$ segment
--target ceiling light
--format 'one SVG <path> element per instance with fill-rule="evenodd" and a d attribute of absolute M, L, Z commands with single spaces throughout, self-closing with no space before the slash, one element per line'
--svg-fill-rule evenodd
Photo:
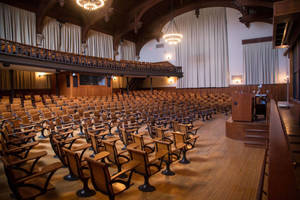
<path fill-rule="evenodd" d="M 164 41 L 170 45 L 176 45 L 182 41 L 183 35 L 180 33 L 179 32 L 176 24 L 174 18 L 174 11 L 173 0 L 171 6 L 171 11 L 173 16 L 171 20 L 167 26 L 167 28 L 163 36 Z"/>
<path fill-rule="evenodd" d="M 100 8 L 104 6 L 105 2 L 105 0 L 76 0 L 76 3 L 81 7 L 87 10 L 92 11 Z"/>

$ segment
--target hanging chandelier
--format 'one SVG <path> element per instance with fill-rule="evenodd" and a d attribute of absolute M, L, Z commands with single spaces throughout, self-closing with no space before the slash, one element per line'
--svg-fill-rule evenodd
<path fill-rule="evenodd" d="M 100 8 L 104 6 L 105 2 L 105 0 L 76 0 L 76 3 L 81 7 L 82 7 L 87 10 L 92 11 Z"/>
<path fill-rule="evenodd" d="M 181 41 L 183 37 L 183 35 L 179 33 L 179 32 L 176 25 L 174 18 L 169 22 L 169 23 L 166 30 L 165 35 L 164 33 L 163 38 L 167 44 L 168 43 L 170 45 L 176 45 L 181 42 Z"/>
<path fill-rule="evenodd" d="M 179 33 L 177 26 L 174 19 L 174 4 L 173 0 L 171 2 L 171 8 L 172 18 L 168 25 L 167 24 L 167 28 L 163 36 L 164 41 L 170 45 L 176 45 L 182 41 L 183 35 Z"/>

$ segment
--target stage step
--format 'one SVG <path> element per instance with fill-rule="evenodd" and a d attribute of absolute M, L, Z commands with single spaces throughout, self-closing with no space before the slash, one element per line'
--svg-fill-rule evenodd
<path fill-rule="evenodd" d="M 244 144 L 249 147 L 260 148 L 264 148 L 265 150 L 266 146 L 266 142 L 252 141 L 245 141 Z"/>
<path fill-rule="evenodd" d="M 268 139 L 268 137 L 264 135 L 247 135 L 246 134 L 245 139 L 257 139 L 264 140 L 264 141 Z"/>
<path fill-rule="evenodd" d="M 266 148 L 269 135 L 268 130 L 260 129 L 245 129 L 245 133 L 244 142 L 245 145 L 251 147 L 255 147 Z"/>

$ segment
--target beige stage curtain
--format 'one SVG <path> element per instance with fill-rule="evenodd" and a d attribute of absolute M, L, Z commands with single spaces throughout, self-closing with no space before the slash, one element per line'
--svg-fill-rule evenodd
<path fill-rule="evenodd" d="M 77 54 L 80 54 L 81 52 L 81 27 L 79 26 L 67 23 L 66 23 L 62 25 L 61 36 L 61 46 L 60 50 L 66 52 Z"/>
<path fill-rule="evenodd" d="M 119 52 L 120 60 L 136 60 L 136 48 L 135 43 L 125 40 L 124 41 L 119 47 Z"/>
<path fill-rule="evenodd" d="M 14 84 L 14 89 L 50 89 L 51 87 L 51 77 L 47 75 L 45 76 L 38 77 L 36 74 L 36 72 L 27 71 L 23 71 L 15 70 L 13 74 Z"/>
<path fill-rule="evenodd" d="M 10 6 L 6 4 L 0 3 L 0 37 L 4 39 L 10 40 L 30 45 L 36 45 L 36 17 L 34 13 L 21 9 Z"/>
<path fill-rule="evenodd" d="M 9 70 L 0 70 L 0 89 L 3 90 L 10 90 L 11 88 L 10 79 Z"/>
<path fill-rule="evenodd" d="M 86 54 L 88 56 L 93 56 L 107 58 L 113 58 L 113 37 L 109 35 L 91 30 L 89 33 L 87 41 L 87 45 Z"/>
<path fill-rule="evenodd" d="M 226 87 L 229 83 L 229 72 L 228 49 L 227 29 L 226 12 L 226 8 L 205 8 L 200 10 L 200 14 L 198 18 L 195 15 L 194 11 L 186 13 L 175 18 L 178 29 L 179 32 L 183 34 L 182 42 L 175 47 L 175 62 L 177 66 L 181 66 L 185 77 L 179 79 L 177 87 L 182 88 L 216 87 Z M 167 24 L 162 31 L 166 31 Z"/>
<path fill-rule="evenodd" d="M 51 75 L 44 75 L 40 77 L 39 78 L 36 74 L 35 79 L 35 89 L 51 89 Z"/>
<path fill-rule="evenodd" d="M 47 49 L 54 50 L 58 51 L 60 48 L 59 44 L 60 42 L 60 38 L 59 30 L 60 32 L 59 26 L 59 22 L 56 20 L 52 18 L 48 17 L 47 16 L 44 22 L 45 23 L 43 31 L 43 35 L 44 39 L 42 45 L 43 45 L 42 47 Z"/>
<path fill-rule="evenodd" d="M 272 42 L 264 42 L 260 43 L 249 44 L 243 45 L 244 66 L 245 84 L 273 84 L 277 82 L 278 78 L 279 67 L 279 63 L 278 50 L 273 48 Z"/>

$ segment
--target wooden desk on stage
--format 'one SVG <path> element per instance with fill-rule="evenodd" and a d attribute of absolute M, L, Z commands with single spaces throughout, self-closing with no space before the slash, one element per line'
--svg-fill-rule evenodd
<path fill-rule="evenodd" d="M 246 130 L 255 129 L 264 130 L 268 130 L 268 125 L 266 121 L 253 121 L 254 115 L 254 99 L 255 95 L 251 93 L 234 93 L 232 96 L 232 117 L 229 118 L 226 122 L 226 136 L 232 139 L 241 140 L 245 140 L 246 132 Z"/>
<path fill-rule="evenodd" d="M 254 97 L 253 94 L 248 93 L 244 93 L 240 94 L 238 93 L 232 95 L 232 120 L 234 121 L 238 121 L 251 122 L 253 118 L 253 101 Z"/>

